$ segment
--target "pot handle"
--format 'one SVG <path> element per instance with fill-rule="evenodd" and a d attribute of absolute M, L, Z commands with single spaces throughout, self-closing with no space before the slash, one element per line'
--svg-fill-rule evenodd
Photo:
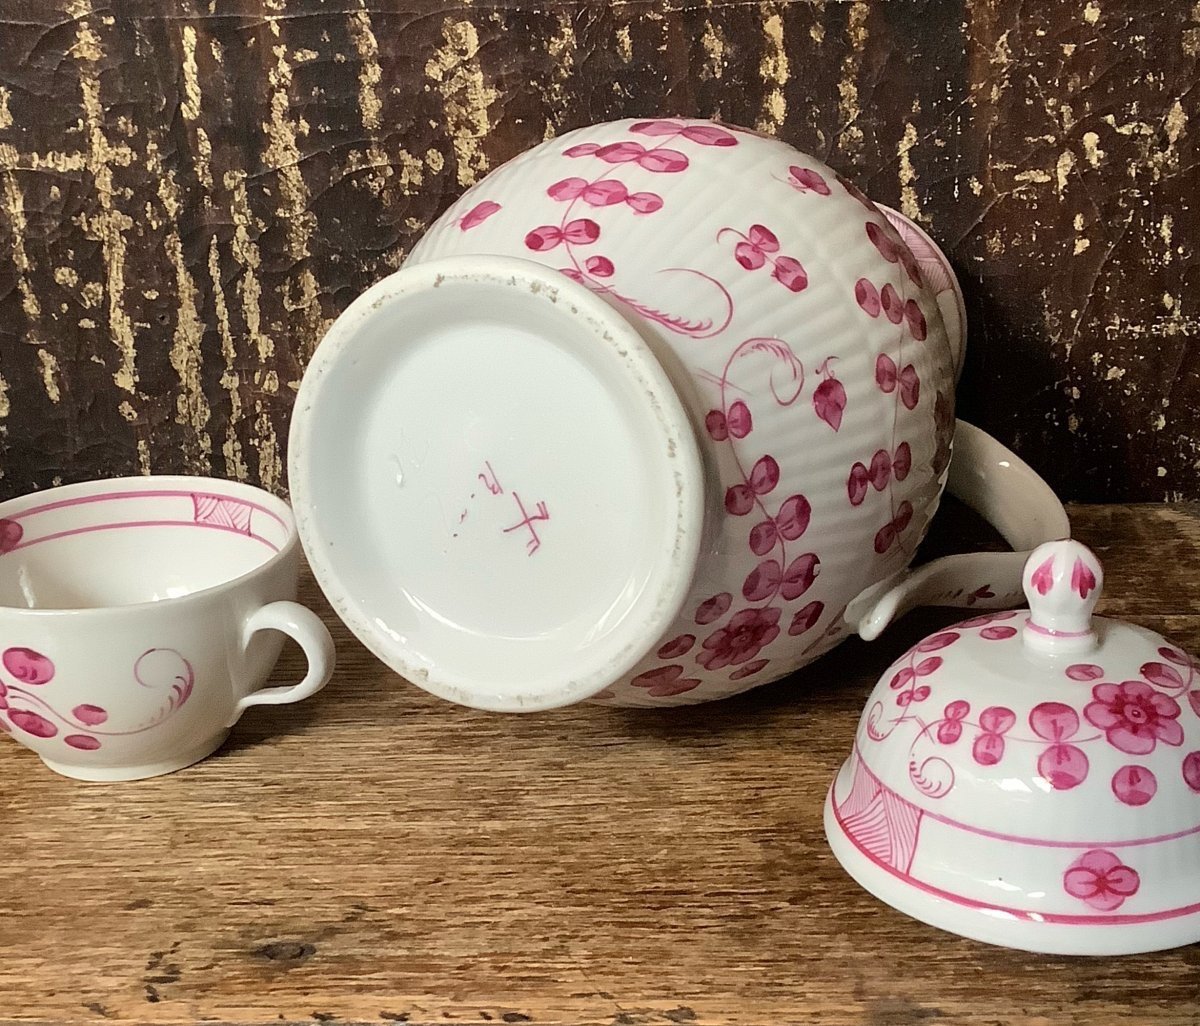
<path fill-rule="evenodd" d="M 1022 573 L 1028 555 L 1038 544 L 1070 537 L 1070 524 L 1064 507 L 1047 483 L 1027 464 L 999 442 L 972 424 L 957 420 L 947 490 L 988 521 L 1016 551 L 1007 553 L 982 552 L 946 556 L 915 569 L 905 569 L 861 593 L 847 608 L 845 618 L 864 640 L 874 640 L 893 620 L 921 604 L 984 609 L 1010 608 L 1024 603 Z"/>

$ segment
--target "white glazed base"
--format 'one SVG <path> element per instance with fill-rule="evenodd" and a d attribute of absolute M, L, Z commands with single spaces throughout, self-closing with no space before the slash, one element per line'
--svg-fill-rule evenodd
<path fill-rule="evenodd" d="M 824 827 L 829 845 L 842 867 L 859 885 L 887 905 L 923 923 L 976 941 L 1038 953 L 1089 956 L 1134 954 L 1181 947 L 1200 940 L 1200 911 L 1167 920 L 1115 925 L 1087 924 L 1075 925 L 1019 919 L 1004 910 L 971 908 L 923 891 L 902 880 L 866 857 L 845 833 L 834 814 L 832 787 L 825 800 Z"/>
<path fill-rule="evenodd" d="M 338 614 L 371 650 L 400 674 L 434 694 L 471 707 L 525 712 L 567 704 L 591 697 L 635 665 L 673 620 L 690 586 L 703 518 L 704 482 L 693 428 L 668 377 L 638 332 L 606 303 L 558 272 L 524 260 L 465 257 L 403 270 L 376 285 L 356 301 L 325 338 L 304 379 L 291 438 L 290 481 L 301 536 L 315 575 Z"/>
<path fill-rule="evenodd" d="M 47 768 L 60 775 L 73 779 L 90 782 L 117 782 L 141 780 L 169 774 L 181 770 L 201 761 L 213 754 L 225 743 L 231 731 L 226 730 L 196 747 L 183 752 L 170 759 L 148 764 L 127 767 L 93 766 L 65 763 L 41 758 Z"/>

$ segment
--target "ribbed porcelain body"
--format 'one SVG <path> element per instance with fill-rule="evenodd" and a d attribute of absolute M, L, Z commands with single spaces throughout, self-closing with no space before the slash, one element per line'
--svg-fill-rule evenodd
<path fill-rule="evenodd" d="M 953 436 L 953 390 L 963 342 L 961 299 L 945 260 L 918 228 L 876 207 L 828 167 L 781 142 L 703 121 L 618 121 L 569 133 L 519 156 L 471 188 L 435 223 L 412 253 L 405 267 L 456 255 L 491 254 L 529 259 L 558 269 L 602 297 L 646 338 L 690 411 L 703 451 L 708 487 L 705 537 L 691 592 L 672 627 L 634 671 L 598 695 L 596 700 L 623 705 L 677 705 L 725 697 L 787 674 L 832 648 L 849 632 L 842 615 L 851 598 L 909 564 L 939 503 Z"/>

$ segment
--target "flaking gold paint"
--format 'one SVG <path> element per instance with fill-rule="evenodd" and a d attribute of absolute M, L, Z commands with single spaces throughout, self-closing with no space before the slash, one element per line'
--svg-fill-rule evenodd
<path fill-rule="evenodd" d="M 45 348 L 39 347 L 37 352 L 43 385 L 47 396 L 51 403 L 57 404 L 61 401 L 60 376 L 59 364 L 56 357 Z"/>
<path fill-rule="evenodd" d="M 84 217 L 84 225 L 89 237 L 100 242 L 105 261 L 108 323 L 111 344 L 117 349 L 119 362 L 113 374 L 114 384 L 124 392 L 134 393 L 138 380 L 136 365 L 136 337 L 133 323 L 125 308 L 125 265 L 127 250 L 126 232 L 133 228 L 133 218 L 116 207 L 112 167 L 114 152 L 104 130 L 104 111 L 100 94 L 99 66 L 104 56 L 100 41 L 86 18 L 89 8 L 85 0 L 74 0 L 69 11 L 78 20 L 73 55 L 79 63 L 81 92 L 88 146 L 87 165 L 92 174 L 99 214 Z"/>
<path fill-rule="evenodd" d="M 724 74 L 726 62 L 726 42 L 720 30 L 713 23 L 710 17 L 704 21 L 700 42 L 706 56 L 700 68 L 700 74 L 702 78 L 721 79 Z"/>
<path fill-rule="evenodd" d="M 194 25 L 185 25 L 182 32 L 183 61 L 182 66 L 184 97 L 180 110 L 186 122 L 192 123 L 195 136 L 195 168 L 198 180 L 206 191 L 203 201 L 206 208 L 211 206 L 211 196 L 213 181 L 211 169 L 212 147 L 208 134 L 202 126 L 195 124 L 201 116 L 202 101 L 197 54 L 197 37 Z"/>
<path fill-rule="evenodd" d="M 838 111 L 839 117 L 838 150 L 853 160 L 860 156 L 864 140 L 864 134 L 858 123 L 861 115 L 857 80 L 860 72 L 868 37 L 867 21 L 870 13 L 870 5 L 864 2 L 855 2 L 849 7 L 847 32 L 849 43 L 849 50 L 842 62 L 837 86 L 839 96 Z"/>
<path fill-rule="evenodd" d="M 444 44 L 425 65 L 426 76 L 434 83 L 442 98 L 447 131 L 451 138 L 456 160 L 456 180 L 461 187 L 469 186 L 486 173 L 490 166 L 483 144 L 491 129 L 489 108 L 499 97 L 497 90 L 485 82 L 479 55 L 480 46 L 477 29 L 471 21 L 448 18 L 443 23 Z"/>
<path fill-rule="evenodd" d="M 33 268 L 25 247 L 25 237 L 27 229 L 27 221 L 24 206 L 24 199 L 15 175 L 8 163 L 5 154 L 0 153 L 0 179 L 2 186 L 0 201 L 8 220 L 11 239 L 10 250 L 12 262 L 17 274 L 17 286 L 21 299 L 22 310 L 32 323 L 41 317 L 40 303 L 30 281 L 30 272 Z"/>
<path fill-rule="evenodd" d="M 250 234 L 252 223 L 257 231 L 262 225 L 253 224 L 246 186 L 245 171 L 227 172 L 224 185 L 232 194 L 230 211 L 234 226 L 232 248 L 233 256 L 242 269 L 238 285 L 238 292 L 248 336 L 255 349 L 260 364 L 265 365 L 275 353 L 274 339 L 263 329 L 261 310 L 261 286 L 258 276 L 261 261 L 260 250 Z"/>
<path fill-rule="evenodd" d="M 300 170 L 301 158 L 298 141 L 300 136 L 308 134 L 309 126 L 302 118 L 293 119 L 291 115 L 290 90 L 294 76 L 287 46 L 281 43 L 271 47 L 275 62 L 268 72 L 268 81 L 271 87 L 270 119 L 264 126 L 268 139 L 265 160 L 277 172 L 281 204 L 276 213 L 285 222 L 288 255 L 299 268 L 284 284 L 284 307 L 290 311 L 301 313 L 307 330 L 298 338 L 301 361 L 307 360 L 327 326 L 321 314 L 317 282 L 309 263 L 311 237 L 316 224 L 316 217 L 309 208 L 310 194 Z M 271 27 L 278 35 L 278 23 L 272 20 Z"/>
<path fill-rule="evenodd" d="M 760 113 L 756 122 L 756 130 L 775 135 L 785 122 L 787 114 L 787 102 L 783 90 L 790 78 L 790 65 L 785 48 L 784 27 L 781 15 L 773 10 L 773 5 L 768 4 L 764 6 L 763 32 L 765 39 L 765 46 L 759 69 L 761 79 L 766 87 L 766 93 Z"/>
<path fill-rule="evenodd" d="M 393 204 L 393 195 L 386 187 L 387 182 L 394 174 L 393 166 L 378 137 L 383 127 L 383 103 L 380 93 L 382 76 L 377 39 L 370 14 L 360 0 L 359 9 L 350 13 L 348 24 L 349 33 L 358 59 L 358 104 L 364 130 L 370 139 L 362 166 L 370 169 L 366 181 L 369 188 L 389 206 Z M 419 170 L 421 163 L 405 150 L 398 159 L 403 169 L 401 181 L 402 191 L 407 195 L 414 176 L 409 169 L 415 164 Z M 415 185 L 420 186 L 423 175 L 417 171 Z"/>
<path fill-rule="evenodd" d="M 249 476 L 237 430 L 242 418 L 242 401 L 240 391 L 240 376 L 236 368 L 237 350 L 231 325 L 228 302 L 221 274 L 220 248 L 215 234 L 210 240 L 207 266 L 221 348 L 223 365 L 220 383 L 228 394 L 229 410 L 225 425 L 225 438 L 221 448 L 225 463 L 224 476 L 240 481 L 246 481 Z"/>
<path fill-rule="evenodd" d="M 548 111 L 542 138 L 548 139 L 557 135 L 566 115 L 569 101 L 567 86 L 575 71 L 575 60 L 578 44 L 569 8 L 563 8 L 557 12 L 555 31 L 547 40 L 546 51 L 552 59 L 552 69 L 548 76 L 548 86 L 542 90 L 543 102 Z"/>
<path fill-rule="evenodd" d="M 199 290 L 185 258 L 178 226 L 180 202 L 179 188 L 173 171 L 162 167 L 157 144 L 147 146 L 147 170 L 158 177 L 158 194 L 168 218 L 169 227 L 164 236 L 163 245 L 168 264 L 173 269 L 176 299 L 175 324 L 169 360 L 179 379 L 180 388 L 176 396 L 176 422 L 189 430 L 183 445 L 184 463 L 190 473 L 209 474 L 212 470 L 211 460 L 212 442 L 207 429 L 212 413 L 203 388 L 203 343 L 204 328 L 199 311 Z"/>
<path fill-rule="evenodd" d="M 904 134 L 897 147 L 901 201 L 901 212 L 907 217 L 915 221 L 923 220 L 916 189 L 917 175 L 911 157 L 911 153 L 917 143 L 918 136 L 915 125 L 911 121 L 906 123 Z"/>
<path fill-rule="evenodd" d="M 1099 148 L 1099 137 L 1097 133 L 1093 131 L 1087 131 L 1082 137 L 1082 141 L 1084 148 L 1085 157 L 1091 167 L 1095 168 L 1099 166 L 1105 155 L 1105 151 Z"/>
<path fill-rule="evenodd" d="M 13 117 L 10 110 L 11 91 L 7 87 L 0 86 L 0 129 L 5 129 L 11 127 L 13 123 Z"/>

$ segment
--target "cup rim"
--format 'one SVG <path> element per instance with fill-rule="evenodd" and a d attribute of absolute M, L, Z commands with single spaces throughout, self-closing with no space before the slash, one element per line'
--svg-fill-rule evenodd
<path fill-rule="evenodd" d="M 168 492 L 174 489 L 194 491 L 205 486 L 241 493 L 266 507 L 281 520 L 286 532 L 286 539 L 279 549 L 264 561 L 226 580 L 176 596 L 125 604 L 76 607 L 44 607 L 32 608 L 0 604 L 0 616 L 17 615 L 34 618 L 78 618 L 111 616 L 131 612 L 176 608 L 191 601 L 210 598 L 236 589 L 252 577 L 262 574 L 294 557 L 299 545 L 299 539 L 295 516 L 288 502 L 259 487 L 238 481 L 202 475 L 161 475 L 151 474 L 92 479 L 28 493 L 0 502 L 0 520 L 6 519 L 12 512 L 23 512 L 30 506 L 87 495 L 99 489 L 110 489 L 151 492 Z"/>

